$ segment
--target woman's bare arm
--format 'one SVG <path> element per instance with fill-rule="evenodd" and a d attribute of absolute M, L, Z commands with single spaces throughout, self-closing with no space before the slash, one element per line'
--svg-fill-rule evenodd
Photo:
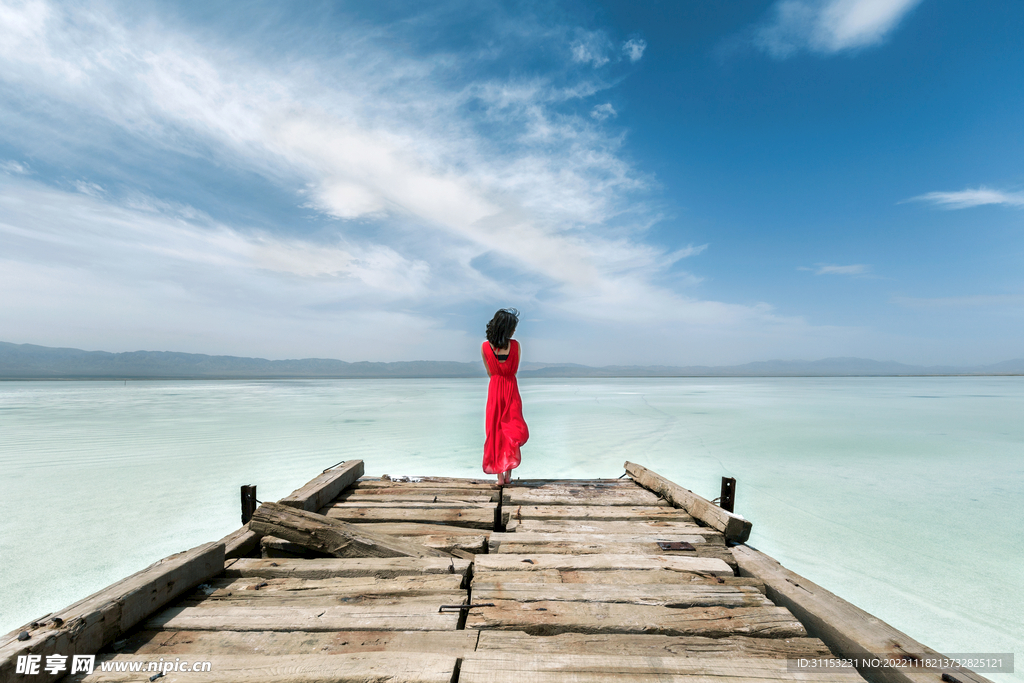
<path fill-rule="evenodd" d="M 487 372 L 488 377 L 491 377 L 491 372 L 489 364 L 488 365 L 483 345 L 481 347 L 481 357 L 484 365 Z"/>

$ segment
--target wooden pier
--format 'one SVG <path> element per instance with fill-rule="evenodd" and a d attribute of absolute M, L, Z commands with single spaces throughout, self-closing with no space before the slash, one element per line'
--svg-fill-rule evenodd
<path fill-rule="evenodd" d="M 261 504 L 248 524 L 226 538 L 171 557 L 65 609 L 11 632 L 0 641 L 0 681 L 53 682 L 64 673 L 17 674 L 17 657 L 98 653 L 93 673 L 68 676 L 84 683 L 155 680 L 153 671 L 101 671 L 101 667 L 209 662 L 209 672 L 166 670 L 160 683 L 221 681 L 602 683 L 642 681 L 845 681 L 982 683 L 988 679 L 964 669 L 930 670 L 908 667 L 840 667 L 842 657 L 905 658 L 935 652 L 747 546 L 751 523 L 638 465 L 626 463 L 627 479 L 517 480 L 503 487 L 484 479 L 364 477 L 361 460 L 332 468 L 277 504 Z M 814 669 L 793 666 L 800 659 L 818 662 Z"/>

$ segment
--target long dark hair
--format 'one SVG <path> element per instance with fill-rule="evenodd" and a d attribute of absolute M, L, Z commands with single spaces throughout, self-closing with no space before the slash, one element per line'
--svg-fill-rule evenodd
<path fill-rule="evenodd" d="M 497 349 L 504 348 L 509 345 L 510 340 L 517 326 L 519 313 L 517 309 L 513 308 L 499 309 L 487 324 L 486 329 L 486 337 L 488 342 Z"/>

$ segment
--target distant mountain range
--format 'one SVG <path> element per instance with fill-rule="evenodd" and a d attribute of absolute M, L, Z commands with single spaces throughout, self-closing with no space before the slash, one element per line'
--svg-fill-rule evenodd
<path fill-rule="evenodd" d="M 260 379 L 287 378 L 352 378 L 483 377 L 485 373 L 480 362 L 419 361 L 383 363 L 379 362 L 348 362 L 330 359 L 273 360 L 229 356 L 147 351 L 113 353 L 0 342 L 0 379 L 187 379 L 243 378 Z M 831 358 L 814 361 L 765 361 L 732 366 L 615 366 L 593 367 L 575 364 L 523 363 L 519 377 L 676 377 L 859 376 L 996 375 L 1024 375 L 1024 358 L 983 366 L 918 366 L 856 358 Z"/>

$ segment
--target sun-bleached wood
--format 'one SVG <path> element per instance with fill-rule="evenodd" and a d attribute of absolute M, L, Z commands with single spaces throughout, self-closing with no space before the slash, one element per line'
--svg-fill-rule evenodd
<path fill-rule="evenodd" d="M 752 587 L 699 584 L 693 585 L 644 584 L 634 585 L 600 584 L 555 584 L 517 583 L 514 575 L 506 580 L 498 581 L 481 581 L 474 579 L 472 589 L 474 602 L 488 602 L 498 600 L 514 600 L 520 602 L 555 601 L 574 602 L 595 602 L 658 605 L 672 607 L 718 606 L 725 607 L 746 607 L 769 606 L 773 604 L 762 594 Z"/>
<path fill-rule="evenodd" d="M 125 654 L 145 654 L 161 657 L 175 656 L 184 654 L 227 655 L 249 654 L 262 656 L 271 655 L 305 654 L 330 655 L 361 652 L 421 652 L 462 656 L 475 650 L 479 631 L 449 630 L 445 631 L 352 631 L 330 632 L 230 631 L 143 631 L 128 638 L 120 651 Z"/>
<path fill-rule="evenodd" d="M 386 523 L 428 523 L 486 530 L 493 530 L 495 521 L 495 508 L 453 508 L 443 509 L 425 508 L 411 509 L 404 507 L 334 507 L 330 506 L 321 510 L 325 516 L 355 524 Z"/>
<path fill-rule="evenodd" d="M 549 569 L 516 572 L 490 571 L 478 567 L 474 574 L 474 581 L 487 582 L 513 581 L 519 583 L 534 583 L 575 584 L 584 583 L 630 585 L 642 584 L 707 585 L 749 586 L 764 594 L 764 582 L 750 577 L 718 576 L 698 573 L 674 571 L 666 569 L 614 570 L 591 571 L 587 570 L 567 570 Z"/>
<path fill-rule="evenodd" d="M 785 606 L 806 625 L 810 634 L 821 639 L 838 657 L 867 658 L 898 659 L 907 654 L 941 656 L 938 652 L 923 645 L 895 628 L 803 577 L 787 569 L 772 558 L 746 545 L 732 548 L 742 574 L 756 577 L 765 583 L 767 596 L 779 605 Z M 918 671 L 908 667 L 888 667 L 862 672 L 869 680 L 881 683 L 935 683 L 939 678 L 939 673 Z M 989 683 L 989 679 L 966 669 L 957 668 L 948 670 L 955 678 L 965 683 Z"/>
<path fill-rule="evenodd" d="M 605 570 L 640 569 L 645 570 L 661 568 L 682 572 L 690 572 L 701 573 L 713 576 L 733 576 L 733 571 L 726 563 L 719 559 L 671 555 L 657 556 L 625 555 L 590 555 L 578 556 L 555 554 L 533 554 L 525 555 L 503 554 L 477 555 L 474 567 L 482 571 L 528 572 L 547 569 L 600 571 Z"/>
<path fill-rule="evenodd" d="M 221 683 L 230 681 L 237 683 L 363 683 L 382 681 L 400 681 L 410 683 L 452 683 L 458 659 L 451 655 L 434 655 L 422 653 L 414 657 L 385 657 L 371 653 L 323 655 L 310 654 L 254 657 L 250 655 L 213 655 L 195 659 L 211 662 L 210 672 L 169 672 L 160 678 L 161 683 Z M 100 662 L 150 662 L 147 655 L 119 655 L 98 656 L 95 673 L 68 678 L 75 683 L 109 683 L 146 680 L 152 673 L 100 672 Z"/>
<path fill-rule="evenodd" d="M 381 579 L 373 576 L 363 577 L 336 577 L 324 579 L 277 578 L 230 578 L 214 579 L 207 581 L 202 590 L 195 591 L 187 597 L 200 596 L 210 599 L 229 596 L 242 597 L 257 592 L 261 595 L 289 595 L 297 597 L 320 596 L 375 595 L 422 593 L 433 591 L 454 591 L 460 589 L 464 579 L 457 575 L 434 574 Z"/>
<path fill-rule="evenodd" d="M 259 534 L 275 536 L 329 555 L 340 557 L 442 557 L 451 555 L 442 551 L 374 531 L 368 525 L 355 525 L 314 513 L 275 503 L 264 503 L 258 507 L 249 523 L 251 529 Z"/>
<path fill-rule="evenodd" d="M 316 511 L 338 496 L 340 492 L 353 483 L 363 474 L 363 460 L 355 460 L 346 462 L 334 469 L 326 471 L 278 502 L 284 505 L 308 511 Z"/>
<path fill-rule="evenodd" d="M 740 635 L 775 638 L 806 637 L 807 633 L 801 623 L 786 609 L 774 606 L 748 607 L 704 607 L 682 608 L 623 603 L 545 601 L 527 602 L 496 600 L 493 607 L 481 607 L 470 610 L 465 628 L 516 630 L 535 635 L 552 635 L 569 632 L 582 633 L 648 633 L 666 635 L 698 635 L 708 637 L 723 637 Z"/>
<path fill-rule="evenodd" d="M 140 571 L 64 609 L 49 615 L 45 622 L 34 628 L 30 625 L 23 628 L 31 637 L 23 642 L 16 639 L 21 629 L 14 631 L 6 642 L 0 643 L 0 681 L 14 678 L 18 655 L 42 655 L 44 659 L 49 655 L 93 654 L 167 603 L 204 581 L 220 573 L 224 565 L 224 544 L 209 543 L 163 559 Z M 53 681 L 60 676 L 42 671 L 31 679 L 35 683 Z"/>
<path fill-rule="evenodd" d="M 588 505 L 669 506 L 668 503 L 655 494 L 638 486 L 632 488 L 598 489 L 579 486 L 568 486 L 553 488 L 524 488 L 505 486 L 502 497 L 502 505 Z"/>
<path fill-rule="evenodd" d="M 802 657 L 815 658 L 828 658 L 833 655 L 818 638 L 762 638 L 739 636 L 720 638 L 710 638 L 698 636 L 668 636 L 652 634 L 589 634 L 567 633 L 551 636 L 532 636 L 523 632 L 496 630 L 479 631 L 477 652 L 502 652 L 532 654 L 567 654 L 613 656 L 663 656 L 762 657 L 781 659 Z"/>
<path fill-rule="evenodd" d="M 728 541 L 743 542 L 749 538 L 752 523 L 740 516 L 725 510 L 687 489 L 638 464 L 627 461 L 624 466 L 629 476 L 642 486 L 663 497 L 674 505 L 683 509 L 695 518 L 722 532 Z"/>
<path fill-rule="evenodd" d="M 593 683 L 628 683 L 634 681 L 689 681 L 704 683 L 765 683 L 769 681 L 797 681 L 864 682 L 857 673 L 815 672 L 787 672 L 786 661 L 760 657 L 738 658 L 599 656 L 593 655 L 495 653 L 479 651 L 468 656 L 462 660 L 459 683 Z"/>
<path fill-rule="evenodd" d="M 224 569 L 224 575 L 229 578 L 296 578 L 319 579 L 334 577 L 366 577 L 391 578 L 403 576 L 450 574 L 465 577 L 472 563 L 460 558 L 333 558 L 298 560 L 281 559 L 275 560 L 241 558 L 234 561 Z"/>
<path fill-rule="evenodd" d="M 507 525 L 510 519 L 521 520 L 533 519 L 542 520 L 627 521 L 631 520 L 692 522 L 693 518 L 686 511 L 672 507 L 652 506 L 551 505 L 523 505 L 519 506 L 502 506 L 503 523 Z"/>

